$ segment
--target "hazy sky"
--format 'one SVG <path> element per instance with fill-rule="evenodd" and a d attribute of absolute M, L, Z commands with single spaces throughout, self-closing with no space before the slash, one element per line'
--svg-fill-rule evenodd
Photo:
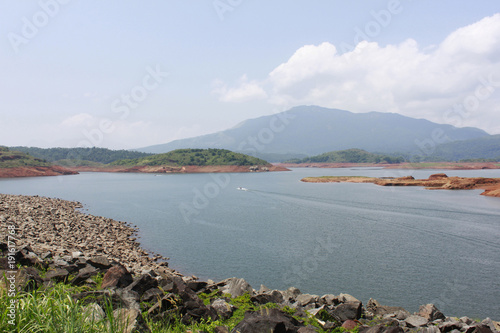
<path fill-rule="evenodd" d="M 494 134 L 500 134 L 500 5 L 499 0 L 421 0 L 348 1 L 330 0 L 289 1 L 237 0 L 105 0 L 0 0 L 0 145 L 24 145 L 44 147 L 98 146 L 112 148 L 135 148 L 227 129 L 244 120 L 283 111 L 297 105 L 317 105 L 359 112 L 375 111 L 392 112 L 458 126 L 475 126 Z"/>

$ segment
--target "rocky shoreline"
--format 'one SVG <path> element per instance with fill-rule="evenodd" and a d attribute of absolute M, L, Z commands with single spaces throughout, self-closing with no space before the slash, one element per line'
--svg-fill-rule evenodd
<path fill-rule="evenodd" d="M 254 289 L 243 279 L 231 278 L 218 282 L 210 281 L 199 281 L 195 276 L 185 276 L 167 267 L 167 258 L 144 251 L 135 238 L 138 229 L 126 223 L 82 213 L 77 210 L 83 206 L 76 202 L 33 196 L 8 195 L 0 194 L 0 265 L 1 273 L 14 272 L 17 290 L 28 291 L 39 288 L 50 288 L 56 281 L 76 286 L 89 285 L 97 290 L 71 295 L 73 299 L 83 301 L 93 318 L 103 318 L 105 301 L 110 299 L 115 307 L 113 315 L 127 323 L 125 332 L 150 332 L 145 316 L 154 321 L 168 321 L 179 320 L 184 323 L 230 319 L 239 309 L 232 300 L 247 297 L 253 308 L 233 327 L 217 326 L 212 332 L 298 332 L 302 333 L 347 330 L 353 330 L 361 333 L 408 332 L 441 333 L 497 333 L 500 329 L 500 324 L 488 318 L 478 322 L 467 317 L 458 318 L 447 317 L 431 304 L 422 305 L 418 312 L 413 314 L 400 307 L 383 306 L 371 298 L 365 305 L 353 296 L 346 294 L 309 295 L 291 287 L 284 291 L 268 289 L 262 285 L 259 290 Z M 98 286 L 91 277 L 103 273 L 102 283 Z M 9 243 L 8 230 L 15 234 L 15 245 Z M 10 288 L 6 279 L 0 286 L 0 291 Z M 11 259 L 20 267 L 12 268 Z"/>

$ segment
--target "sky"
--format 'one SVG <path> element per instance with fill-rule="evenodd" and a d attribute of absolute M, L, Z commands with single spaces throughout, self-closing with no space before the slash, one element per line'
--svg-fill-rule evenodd
<path fill-rule="evenodd" d="M 393 0 L 351 1 L 329 0 L 292 1 L 234 0 L 134 0 L 42 0 L 36 1 L 0 0 L 0 145 L 48 147 L 104 147 L 114 149 L 132 149 L 225 130 L 247 119 L 278 113 L 299 105 L 313 105 L 359 112 L 391 112 L 459 127 L 471 126 L 480 128 L 491 134 L 500 134 L 500 3 L 496 0 L 467 1 L 463 0 Z"/>

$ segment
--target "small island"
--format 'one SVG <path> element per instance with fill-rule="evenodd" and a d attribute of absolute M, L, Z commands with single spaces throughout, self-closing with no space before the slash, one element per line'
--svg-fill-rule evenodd
<path fill-rule="evenodd" d="M 430 176 L 428 179 L 416 179 L 412 176 L 401 177 L 397 178 L 382 178 L 359 176 L 334 176 L 308 177 L 301 179 L 302 182 L 319 183 L 337 183 L 341 182 L 360 183 L 373 183 L 382 186 L 423 186 L 427 189 L 445 189 L 452 190 L 475 189 L 482 189 L 485 191 L 480 195 L 500 197 L 500 178 L 468 177 L 449 177 L 443 173 L 439 173 Z"/>

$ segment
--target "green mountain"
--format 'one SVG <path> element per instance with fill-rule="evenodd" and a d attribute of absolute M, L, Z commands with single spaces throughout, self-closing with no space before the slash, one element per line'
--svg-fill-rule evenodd
<path fill-rule="evenodd" d="M 457 161 L 469 159 L 490 159 L 500 161 L 500 135 L 493 135 L 489 136 L 462 141 L 457 141 L 443 144 L 436 146 L 434 151 L 430 154 L 428 159 L 439 161 Z"/>
<path fill-rule="evenodd" d="M 397 114 L 376 112 L 358 113 L 334 109 L 329 109 L 316 106 L 300 106 L 278 114 L 247 120 L 235 127 L 216 133 L 192 138 L 173 141 L 169 143 L 142 148 L 138 151 L 153 153 L 162 153 L 181 148 L 220 148 L 257 156 L 274 156 L 279 159 L 279 153 L 288 160 L 293 156 L 310 156 L 320 154 L 325 152 L 349 149 L 354 147 L 372 152 L 378 152 L 386 154 L 397 152 L 403 152 L 410 153 L 419 150 L 422 142 L 436 137 L 436 133 L 440 133 L 439 138 L 446 138 L 447 142 L 485 137 L 490 136 L 485 131 L 475 128 L 459 128 L 449 125 L 435 123 L 422 119 L 415 119 Z M 445 143 L 441 141 L 433 144 Z"/>
<path fill-rule="evenodd" d="M 119 160 L 111 163 L 111 165 L 136 166 L 155 166 L 166 165 L 177 166 L 194 165 L 198 166 L 219 165 L 236 165 L 240 166 L 263 165 L 268 165 L 268 162 L 257 158 L 239 153 L 232 152 L 228 150 L 220 149 L 179 149 L 166 153 L 149 156 L 137 159 Z"/>
<path fill-rule="evenodd" d="M 46 161 L 29 155 L 18 151 L 13 151 L 6 147 L 0 146 L 0 168 L 24 167 L 41 166 L 51 166 L 51 163 Z"/>
<path fill-rule="evenodd" d="M 314 156 L 301 159 L 295 159 L 286 162 L 291 163 L 399 163 L 405 160 L 401 157 L 394 157 L 386 155 L 380 154 L 370 153 L 364 150 L 358 149 L 349 149 L 347 150 L 335 151 L 329 152 Z"/>
<path fill-rule="evenodd" d="M 62 165 L 66 166 L 83 165 L 88 165 L 92 166 L 100 163 L 107 164 L 118 160 L 139 158 L 152 155 L 151 154 L 134 151 L 124 150 L 112 150 L 104 148 L 48 148 L 26 147 L 19 146 L 15 147 L 10 147 L 10 149 L 26 153 L 32 156 Z"/>

